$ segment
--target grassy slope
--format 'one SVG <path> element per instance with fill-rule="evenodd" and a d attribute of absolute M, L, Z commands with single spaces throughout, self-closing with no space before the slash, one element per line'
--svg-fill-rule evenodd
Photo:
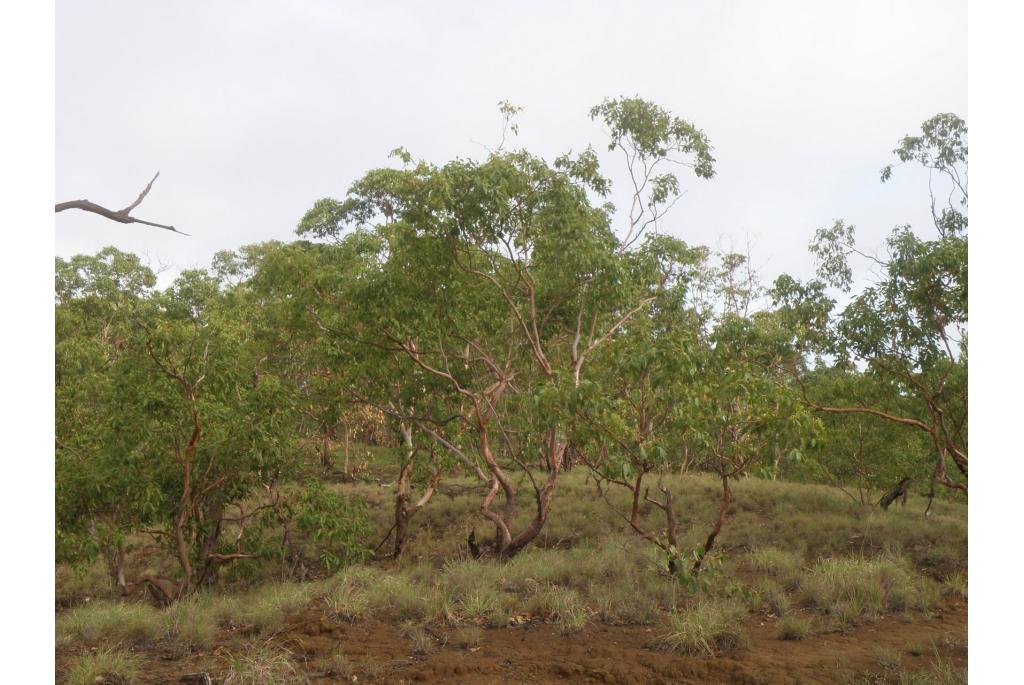
<path fill-rule="evenodd" d="M 748 479 L 734 485 L 735 497 L 711 574 L 703 583 L 680 583 L 664 575 L 652 547 L 629 532 L 581 469 L 562 477 L 549 521 L 536 545 L 508 563 L 468 559 L 464 541 L 472 528 L 485 541 L 491 530 L 478 516 L 478 487 L 469 480 L 451 479 L 411 524 L 412 536 L 403 559 L 350 567 L 335 575 L 304 584 L 267 582 L 241 593 L 209 593 L 163 611 L 138 603 L 95 600 L 57 616 L 58 652 L 68 657 L 70 683 L 81 673 L 95 680 L 95 657 L 87 650 L 94 646 L 120 644 L 125 669 L 137 667 L 130 654 L 163 643 L 187 650 L 210 649 L 225 626 L 242 626 L 256 641 L 283 629 L 285 617 L 315 603 L 332 621 L 357 621 L 372 616 L 403 624 L 409 641 L 428 649 L 427 631 L 442 625 L 461 641 L 472 641 L 475 630 L 533 621 L 553 622 L 563 634 L 575 633 L 597 623 L 651 625 L 662 647 L 681 654 L 717 654 L 745 645 L 744 623 L 758 616 L 778 621 L 779 639 L 804 639 L 817 633 L 846 630 L 889 614 L 924 617 L 942 604 L 944 595 L 966 596 L 966 505 L 938 501 L 930 518 L 923 517 L 924 501 L 912 498 L 907 507 L 886 512 L 859 505 L 834 488 Z M 676 495 L 681 547 L 688 550 L 701 542 L 717 510 L 719 493 L 715 480 L 701 475 L 671 475 L 663 481 Z M 363 495 L 371 504 L 376 534 L 382 537 L 389 527 L 393 489 L 386 483 L 333 484 L 334 488 Z M 79 575 L 76 585 L 58 580 L 58 596 L 72 602 L 83 593 L 100 596 L 99 579 Z M 530 514 L 529 484 L 523 488 L 520 515 L 524 525 Z M 652 529 L 661 523 L 660 510 L 644 511 Z M 612 503 L 624 512 L 627 505 L 624 493 L 611 493 Z M 231 669 L 260 668 L 258 652 L 254 661 L 240 661 Z M 280 653 L 265 660 L 285 669 Z M 104 653 L 105 662 L 118 664 L 118 654 Z"/>

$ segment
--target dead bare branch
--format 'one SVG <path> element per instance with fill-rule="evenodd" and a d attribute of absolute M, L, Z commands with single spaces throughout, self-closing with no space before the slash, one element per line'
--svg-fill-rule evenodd
<path fill-rule="evenodd" d="M 183 235 L 188 236 L 189 234 L 183 232 L 170 225 L 166 225 L 136 218 L 131 216 L 130 212 L 140 205 L 151 189 L 155 180 L 160 176 L 158 172 L 138 196 L 134 202 L 120 210 L 111 210 L 86 199 L 55 203 L 55 214 L 70 209 L 78 209 L 100 215 L 113 221 L 125 224 L 137 223 L 160 228 Z"/>

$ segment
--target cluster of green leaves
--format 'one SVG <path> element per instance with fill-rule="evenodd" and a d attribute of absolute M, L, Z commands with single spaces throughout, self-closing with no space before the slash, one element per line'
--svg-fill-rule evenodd
<path fill-rule="evenodd" d="M 852 430 L 861 449 L 866 428 L 870 445 L 892 444 L 899 455 L 914 454 L 908 461 L 897 456 L 879 460 L 867 471 L 893 478 L 895 465 L 903 476 L 920 475 L 918 457 L 932 454 L 935 480 L 953 488 L 965 490 L 967 473 L 967 352 L 968 305 L 967 130 L 965 122 L 952 114 L 940 114 L 923 123 L 921 135 L 904 137 L 894 152 L 901 163 L 915 162 L 925 167 L 934 183 L 944 182 L 949 192 L 944 208 L 933 192 L 931 202 L 935 235 L 924 238 L 908 226 L 897 226 L 888 237 L 883 257 L 861 250 L 856 244 L 854 227 L 841 221 L 817 231 L 810 250 L 818 259 L 818 278 L 804 284 L 788 276 L 779 277 L 772 290 L 773 301 L 793 332 L 795 343 L 815 359 L 816 373 L 806 375 L 805 392 L 822 411 L 843 417 L 842 423 L 832 422 L 833 446 L 849 454 Z M 875 277 L 858 292 L 854 292 L 854 271 L 849 259 L 855 255 L 870 261 Z M 892 428 L 885 421 L 922 434 L 892 443 Z M 826 292 L 831 286 L 850 299 L 837 313 L 834 300 Z M 882 170 L 883 182 L 894 172 L 891 165 Z M 952 474 L 946 472 L 947 459 L 957 468 Z"/>
<path fill-rule="evenodd" d="M 156 290 L 154 274 L 134 257 L 109 247 L 96 256 L 57 260 L 57 424 L 57 558 L 72 560 L 100 552 L 115 553 L 130 533 L 154 529 L 182 566 L 182 588 L 213 577 L 210 572 L 225 556 L 249 552 L 232 546 L 222 536 L 228 510 L 292 475 L 298 467 L 295 426 L 297 398 L 302 394 L 289 374 L 294 351 L 285 344 L 291 333 L 273 334 L 279 319 L 269 315 L 267 304 L 244 285 L 232 287 L 206 271 L 185 271 L 166 290 Z"/>
<path fill-rule="evenodd" d="M 659 222 L 680 194 L 681 177 L 660 169 L 687 167 L 701 180 L 714 176 L 712 147 L 701 129 L 649 102 L 628 98 L 605 101 L 590 112 L 610 130 L 610 150 L 623 152 L 634 184 L 626 196 L 626 222 L 606 200 L 613 191 L 592 148 L 552 161 L 502 146 L 484 158 L 433 164 L 396 149 L 400 167 L 370 170 L 341 199 L 319 199 L 301 220 L 297 242 L 253 245 L 217 255 L 210 270 L 186 270 L 165 290 L 137 257 L 114 250 L 56 261 L 57 545 L 59 558 L 73 560 L 101 552 L 116 561 L 130 533 L 153 529 L 181 565 L 185 586 L 203 581 L 225 559 L 291 551 L 267 537 L 278 524 L 305 536 L 328 569 L 365 557 L 366 516 L 362 506 L 311 482 L 271 508 L 262 497 L 303 471 L 303 448 L 315 442 L 328 469 L 335 430 L 371 413 L 405 440 L 401 471 L 417 483 L 435 482 L 439 469 L 470 468 L 493 486 L 481 511 L 500 529 L 516 520 L 516 488 L 531 484 L 537 513 L 523 531 L 507 530 L 498 552 L 527 545 L 543 526 L 565 454 L 576 454 L 606 479 L 634 489 L 638 501 L 644 474 L 696 468 L 720 475 L 728 503 L 728 479 L 752 474 L 856 485 L 862 494 L 908 474 L 923 478 L 950 457 L 966 480 L 967 281 L 966 128 L 952 115 L 937 116 L 895 150 L 901 162 L 916 162 L 943 176 L 964 196 L 935 215 L 937 237 L 924 239 L 905 226 L 893 231 L 877 278 L 837 311 L 836 299 L 854 288 L 855 229 L 842 221 L 819 231 L 812 246 L 820 277 L 805 283 L 784 275 L 765 293 L 744 254 L 717 254 L 658 231 Z M 254 501 L 268 508 L 238 536 L 223 536 L 228 511 L 243 529 Z M 670 532 L 659 546 L 673 559 L 685 559 Z M 510 126 L 519 108 L 502 102 L 503 124 Z M 430 465 L 415 459 L 430 450 Z"/>

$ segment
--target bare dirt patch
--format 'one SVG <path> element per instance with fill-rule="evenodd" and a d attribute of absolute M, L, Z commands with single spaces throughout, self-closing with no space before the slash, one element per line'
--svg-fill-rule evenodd
<path fill-rule="evenodd" d="M 272 650 L 286 650 L 294 667 L 294 678 L 285 682 L 336 683 L 461 683 L 480 685 L 495 683 L 551 684 L 568 682 L 630 684 L 734 683 L 756 685 L 851 682 L 851 677 L 874 674 L 877 682 L 884 682 L 885 668 L 879 662 L 879 653 L 900 654 L 904 672 L 926 670 L 937 648 L 941 657 L 958 668 L 966 667 L 967 602 L 949 601 L 934 618 L 909 620 L 894 615 L 844 633 L 814 634 L 801 641 L 778 640 L 775 619 L 753 617 L 746 626 L 750 646 L 713 657 L 680 656 L 657 649 L 661 627 L 592 625 L 582 632 L 565 636 L 553 625 L 534 623 L 508 628 L 484 628 L 478 647 L 456 645 L 453 629 L 429 628 L 433 643 L 428 655 L 414 655 L 414 644 L 399 624 L 373 619 L 350 623 L 331 622 L 320 610 L 310 610 L 288 621 L 286 630 L 261 644 Z M 155 649 L 140 652 L 143 659 L 138 682 L 145 684 L 203 682 L 187 675 L 207 671 L 215 683 L 221 680 L 235 658 L 254 643 L 242 627 L 221 633 L 217 646 L 207 652 L 185 653 Z M 72 655 L 58 652 L 58 675 L 64 670 Z M 349 665 L 343 674 L 331 665 L 340 662 Z"/>

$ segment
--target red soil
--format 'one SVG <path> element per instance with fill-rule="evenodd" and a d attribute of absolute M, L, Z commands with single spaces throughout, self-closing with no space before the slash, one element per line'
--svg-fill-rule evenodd
<path fill-rule="evenodd" d="M 925 670 L 934 656 L 929 645 L 938 644 L 941 656 L 959 667 L 966 667 L 967 602 L 950 602 L 935 618 L 911 621 L 898 617 L 888 617 L 845 633 L 817 634 L 800 641 L 777 640 L 774 618 L 752 619 L 746 630 L 751 646 L 714 657 L 684 657 L 657 650 L 654 645 L 661 627 L 595 625 L 576 635 L 561 636 L 553 625 L 537 624 L 484 630 L 480 647 L 469 651 L 450 644 L 436 649 L 427 656 L 411 656 L 411 641 L 402 636 L 400 626 L 375 619 L 342 625 L 326 619 L 322 612 L 312 610 L 289 621 L 287 630 L 269 641 L 290 650 L 312 683 L 353 682 L 326 671 L 324 658 L 340 652 L 354 665 L 358 683 L 463 683 L 477 685 L 500 683 L 614 683 L 624 685 L 706 683 L 770 684 L 842 683 L 854 674 L 884 673 L 878 662 L 880 649 L 901 655 L 904 671 Z M 216 683 L 230 656 L 242 650 L 241 635 L 226 631 L 219 646 L 208 653 L 183 654 L 148 652 L 140 677 L 141 684 L 203 682 L 196 679 L 182 679 L 185 674 L 208 670 Z M 367 658 L 378 665 L 378 673 L 372 678 L 361 665 Z M 908 647 L 925 648 L 924 654 L 908 654 Z M 58 655 L 58 671 L 67 655 Z M 443 630 L 435 634 L 443 640 Z"/>

